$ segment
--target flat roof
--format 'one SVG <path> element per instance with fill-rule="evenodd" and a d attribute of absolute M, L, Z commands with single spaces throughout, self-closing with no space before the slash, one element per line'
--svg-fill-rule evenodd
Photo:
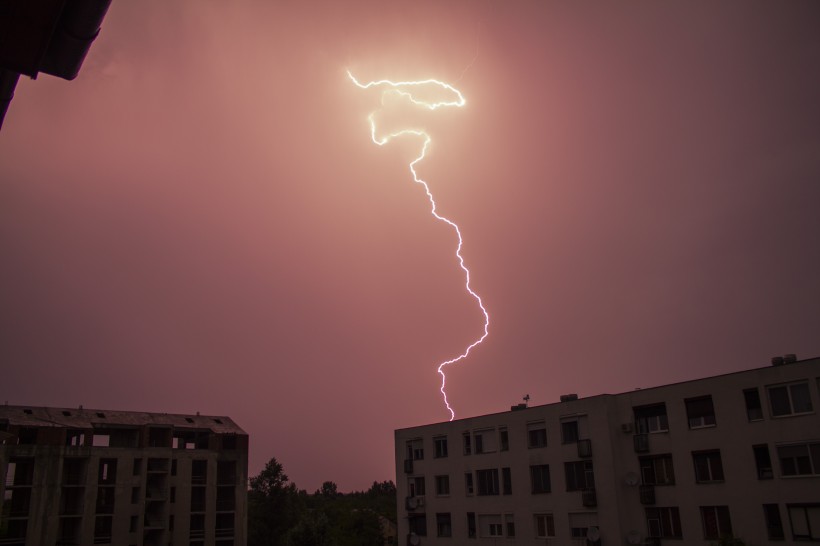
<path fill-rule="evenodd" d="M 194 429 L 209 429 L 215 433 L 247 435 L 229 416 L 193 415 L 126 411 L 76 408 L 66 408 L 2 405 L 0 409 L 0 420 L 16 426 L 82 428 L 101 428 L 121 426 L 153 426 Z"/>

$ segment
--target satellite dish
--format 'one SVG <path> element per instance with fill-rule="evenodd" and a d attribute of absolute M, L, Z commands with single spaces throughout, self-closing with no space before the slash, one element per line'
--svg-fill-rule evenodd
<path fill-rule="evenodd" d="M 638 484 L 639 482 L 639 477 L 636 473 L 632 472 L 630 472 L 625 475 L 624 480 L 626 484 L 630 486 L 634 486 Z"/>
<path fill-rule="evenodd" d="M 641 536 L 639 532 L 636 530 L 632 530 L 627 536 L 627 543 L 635 545 L 640 544 L 641 540 Z"/>
<path fill-rule="evenodd" d="M 420 536 L 415 533 L 410 533 L 409 539 L 409 543 L 413 546 L 418 546 L 420 543 Z"/>
<path fill-rule="evenodd" d="M 586 535 L 587 540 L 591 542 L 597 542 L 600 538 L 600 532 L 598 526 L 592 526 L 588 528 Z"/>

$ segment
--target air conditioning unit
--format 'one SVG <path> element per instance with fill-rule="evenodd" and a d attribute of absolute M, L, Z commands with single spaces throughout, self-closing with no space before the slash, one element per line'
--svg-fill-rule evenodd
<path fill-rule="evenodd" d="M 633 428 L 633 424 L 630 422 L 626 423 L 621 424 L 621 431 L 624 433 L 628 434 L 632 432 Z"/>

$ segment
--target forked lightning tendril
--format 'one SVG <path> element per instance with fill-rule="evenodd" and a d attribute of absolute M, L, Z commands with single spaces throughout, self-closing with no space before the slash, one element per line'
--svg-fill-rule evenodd
<path fill-rule="evenodd" d="M 466 358 L 472 349 L 481 343 L 488 336 L 489 316 L 479 295 L 470 288 L 470 271 L 465 265 L 461 252 L 463 241 L 461 231 L 456 223 L 438 214 L 435 200 L 427 183 L 419 177 L 415 167 L 425 157 L 431 138 L 427 132 L 419 129 L 404 129 L 381 137 L 377 136 L 375 117 L 377 110 L 368 115 L 371 131 L 371 138 L 376 145 L 383 146 L 394 138 L 406 135 L 413 135 L 423 138 L 423 143 L 420 155 L 408 165 L 415 182 L 423 186 L 431 205 L 431 213 L 436 219 L 446 223 L 454 229 L 459 239 L 455 254 L 461 268 L 465 274 L 465 289 L 476 301 L 484 317 L 483 334 L 466 348 L 459 356 L 440 363 L 437 370 L 441 377 L 441 385 L 440 390 L 451 421 L 455 418 L 455 412 L 449 404 L 445 388 L 446 382 L 445 367 Z M 354 84 L 363 89 L 382 86 L 387 87 L 382 96 L 382 104 L 387 93 L 393 93 L 407 99 L 415 105 L 432 110 L 447 106 L 463 107 L 466 101 L 460 91 L 445 82 L 433 79 L 395 82 L 388 80 L 378 80 L 362 84 L 348 70 L 347 75 Z M 422 100 L 413 95 L 413 89 L 427 85 L 437 86 L 455 95 L 455 100 L 434 102 Z"/>

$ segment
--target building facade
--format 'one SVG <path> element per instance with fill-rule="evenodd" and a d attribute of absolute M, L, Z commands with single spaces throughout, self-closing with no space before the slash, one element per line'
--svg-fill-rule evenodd
<path fill-rule="evenodd" d="M 0 477 L 0 546 L 90 545 L 95 544 L 128 545 L 245 546 L 246 527 L 248 435 L 228 417 L 18 406 L 0 406 Z"/>
<path fill-rule="evenodd" d="M 790 354 L 768 367 L 623 393 L 582 398 L 568 394 L 558 403 L 534 407 L 516 406 L 507 412 L 397 430 L 395 434 L 399 537 L 404 545 L 434 545 L 478 543 L 512 545 L 663 544 L 714 544 L 723 536 L 733 535 L 751 546 L 776 545 L 820 539 L 820 358 L 798 361 Z"/>

